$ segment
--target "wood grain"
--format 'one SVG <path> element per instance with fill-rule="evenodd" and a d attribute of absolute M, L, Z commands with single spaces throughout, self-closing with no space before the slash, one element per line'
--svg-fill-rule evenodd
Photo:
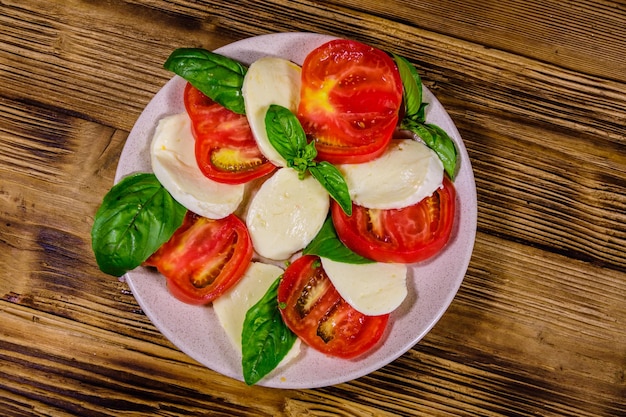
<path fill-rule="evenodd" d="M 625 6 L 619 2 L 457 1 L 264 1 L 86 1 L 1 0 L 0 15 L 0 414 L 10 416 L 176 416 L 180 415 L 255 416 L 475 416 L 621 416 L 626 410 L 626 145 Z M 478 231 L 474 253 L 462 287 L 445 315 L 417 346 L 381 370 L 349 383 L 315 390 L 280 390 L 247 386 L 198 365 L 164 338 L 141 311 L 125 283 L 99 272 L 91 253 L 90 231 L 95 211 L 113 179 L 117 162 L 130 128 L 154 93 L 172 76 L 160 67 L 172 49 L 182 46 L 199 46 L 212 49 L 248 36 L 283 31 L 312 31 L 356 39 L 405 56 L 415 64 L 426 83 L 448 110 L 464 138 L 476 178 L 479 206 Z"/>
<path fill-rule="evenodd" d="M 573 70 L 581 74 L 593 75 L 612 80 L 626 81 L 626 64 L 622 58 L 626 47 L 626 27 L 623 23 L 626 18 L 626 5 L 621 1 L 585 0 L 574 3 L 555 0 L 541 1 L 509 1 L 487 4 L 479 0 L 462 1 L 456 0 L 444 0 L 433 2 L 388 1 L 384 2 L 355 0 L 331 1 L 336 7 L 348 8 L 402 23 L 412 27 L 423 29 L 494 49 L 508 52 L 540 62 L 549 62 L 561 68 Z"/>

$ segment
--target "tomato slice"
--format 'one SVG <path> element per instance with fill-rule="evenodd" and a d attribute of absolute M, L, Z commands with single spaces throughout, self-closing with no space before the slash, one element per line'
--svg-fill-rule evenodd
<path fill-rule="evenodd" d="M 302 66 L 302 79 L 301 98 L 298 110 L 298 117 L 308 137 L 316 141 L 318 159 L 336 163 L 357 163 L 369 161 L 381 155 L 389 142 L 397 123 L 401 106 L 403 89 L 401 79 L 395 63 L 385 52 L 352 40 L 333 40 L 317 48 L 308 54 Z"/>
<path fill-rule="evenodd" d="M 353 358 L 366 352 L 376 345 L 382 337 L 390 315 L 367 316 L 355 310 L 341 297 L 325 273 L 318 256 L 306 255 L 299 258 L 287 267 L 278 288 L 278 301 L 281 306 L 281 314 L 286 325 L 307 344 L 313 348 L 328 355 L 343 358 Z"/>
<path fill-rule="evenodd" d="M 178 299 L 189 304 L 208 304 L 239 281 L 250 264 L 253 252 L 252 243 L 245 225 L 239 218 L 232 214 L 222 219 L 214 220 L 199 216 L 188 211 L 182 224 L 170 239 L 148 258 L 144 265 L 155 267 L 166 278 L 169 291 Z"/>
<path fill-rule="evenodd" d="M 430 196 L 411 206 L 395 210 L 370 209 L 353 204 L 352 216 L 348 217 L 336 203 L 331 207 L 332 220 L 341 241 L 349 248 L 360 255 L 379 262 L 415 263 L 429 258 L 439 252 L 449 240 L 454 221 L 456 202 L 456 192 L 452 183 L 445 175 L 442 186 Z"/>
<path fill-rule="evenodd" d="M 214 181 L 231 184 L 242 184 L 271 173 L 276 167 L 264 157 L 257 145 L 245 115 L 241 115 L 233 112 L 216 103 L 187 82 L 184 93 L 184 103 L 192 123 L 192 129 L 195 140 L 195 153 L 199 168 L 206 176 Z"/>

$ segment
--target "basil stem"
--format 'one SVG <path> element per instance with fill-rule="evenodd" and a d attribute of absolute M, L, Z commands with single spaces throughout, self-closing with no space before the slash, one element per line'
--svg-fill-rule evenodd
<path fill-rule="evenodd" d="M 283 322 L 278 305 L 277 290 L 282 276 L 277 278 L 261 299 L 247 311 L 244 321 L 242 333 L 242 364 L 244 380 L 249 385 L 255 384 L 275 368 L 287 354 L 298 337 Z"/>
<path fill-rule="evenodd" d="M 373 263 L 373 261 L 357 254 L 344 245 L 338 236 L 334 227 L 331 216 L 329 216 L 316 236 L 303 250 L 303 255 L 315 255 L 329 259 L 338 262 L 353 264 L 360 264 Z"/>
<path fill-rule="evenodd" d="M 287 166 L 296 170 L 299 174 L 299 178 L 303 179 L 307 170 L 327 190 L 330 195 L 342 208 L 347 215 L 352 215 L 352 205 L 347 184 L 341 172 L 333 165 L 325 161 L 316 162 L 317 153 L 314 141 L 307 143 L 305 132 L 296 116 L 288 109 L 279 105 L 271 104 L 268 109 L 265 118 L 266 130 L 269 141 L 276 150 L 287 162 Z"/>
<path fill-rule="evenodd" d="M 316 178 L 329 193 L 332 197 L 341 207 L 344 212 L 349 216 L 352 214 L 352 203 L 347 184 L 341 172 L 333 165 L 326 161 L 320 161 L 314 166 L 309 166 L 309 171 L 314 178 Z"/>
<path fill-rule="evenodd" d="M 164 64 L 164 68 L 182 77 L 207 96 L 224 107 L 238 114 L 245 114 L 245 106 L 241 89 L 247 69 L 244 65 L 230 58 L 199 48 L 179 48 L 172 52 Z"/>
<path fill-rule="evenodd" d="M 91 232 L 92 248 L 100 270 L 114 276 L 120 276 L 140 265 L 164 243 L 168 240 L 182 223 L 186 209 L 173 199 L 153 174 L 139 173 L 127 177 L 111 188 L 96 213 Z"/>

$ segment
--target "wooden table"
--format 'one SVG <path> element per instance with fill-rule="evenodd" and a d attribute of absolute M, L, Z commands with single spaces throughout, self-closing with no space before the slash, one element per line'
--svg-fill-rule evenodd
<path fill-rule="evenodd" d="M 521 415 L 626 416 L 626 40 L 626 3 L 606 0 L 558 1 L 484 0 L 364 1 L 168 1 L 2 0 L 0 6 L 0 412 L 4 416 L 248 415 L 252 416 Z M 367 376 L 335 386 L 308 390 L 284 390 L 245 385 L 200 366 L 162 336 L 140 309 L 125 283 L 99 272 L 91 251 L 90 232 L 96 209 L 113 182 L 116 165 L 128 134 L 145 105 L 171 76 L 161 65 L 173 49 L 184 46 L 214 49 L 237 40 L 266 33 L 305 31 L 355 39 L 408 57 L 456 123 L 471 157 L 478 193 L 478 230 L 473 256 L 460 291 L 442 319 L 423 340 L 394 362 Z"/>

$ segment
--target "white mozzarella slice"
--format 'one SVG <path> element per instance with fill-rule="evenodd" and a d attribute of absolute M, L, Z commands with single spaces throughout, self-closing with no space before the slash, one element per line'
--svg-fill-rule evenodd
<path fill-rule="evenodd" d="M 229 339 L 240 354 L 242 350 L 242 333 L 245 316 L 248 310 L 261 299 L 269 287 L 284 271 L 277 266 L 258 262 L 253 262 L 239 282 L 233 287 L 225 293 L 213 301 L 213 307 L 221 326 L 225 331 Z M 279 366 L 294 358 L 299 354 L 301 345 L 300 339 L 297 339 L 292 348 L 283 360 Z"/>
<path fill-rule="evenodd" d="M 208 218 L 217 219 L 225 217 L 235 211 L 243 199 L 245 186 L 224 184 L 216 182 L 206 177 L 200 170 L 196 161 L 194 149 L 194 139 L 191 129 L 191 123 L 187 114 L 183 113 L 165 117 L 159 121 L 151 145 L 151 161 L 153 172 L 159 181 L 172 197 L 189 210 L 197 214 Z"/>
<path fill-rule="evenodd" d="M 246 223 L 256 252 L 263 257 L 275 260 L 281 260 L 288 259 L 291 255 L 305 247 L 317 234 L 323 225 L 329 209 L 329 195 L 316 179 L 309 175 L 302 180 L 298 179 L 298 173 L 290 168 L 279 168 L 260 188 L 251 201 L 246 216 Z"/>
<path fill-rule="evenodd" d="M 258 146 L 263 155 L 276 166 L 285 167 L 287 162 L 275 149 L 268 140 L 266 130 L 265 117 L 267 110 L 271 104 L 277 104 L 287 108 L 296 113 L 300 99 L 301 77 L 301 68 L 290 61 L 281 58 L 271 57 L 264 57 L 252 63 L 245 76 L 242 88 L 247 118 Z"/>
<path fill-rule="evenodd" d="M 385 263 L 351 264 L 338 262 L 325 258 L 321 258 L 322 267 L 341 296 L 356 310 L 366 315 L 376 316 L 392 312 L 401 304 L 406 297 L 408 292 L 406 283 L 407 269 L 405 264 Z"/>
<path fill-rule="evenodd" d="M 374 209 L 398 209 L 415 204 L 429 196 L 441 186 L 443 179 L 443 165 L 435 152 L 420 142 L 410 139 L 392 140 L 386 152 L 375 160 L 359 164 L 344 164 L 337 166 L 344 176 L 353 202 L 358 205 Z"/>

